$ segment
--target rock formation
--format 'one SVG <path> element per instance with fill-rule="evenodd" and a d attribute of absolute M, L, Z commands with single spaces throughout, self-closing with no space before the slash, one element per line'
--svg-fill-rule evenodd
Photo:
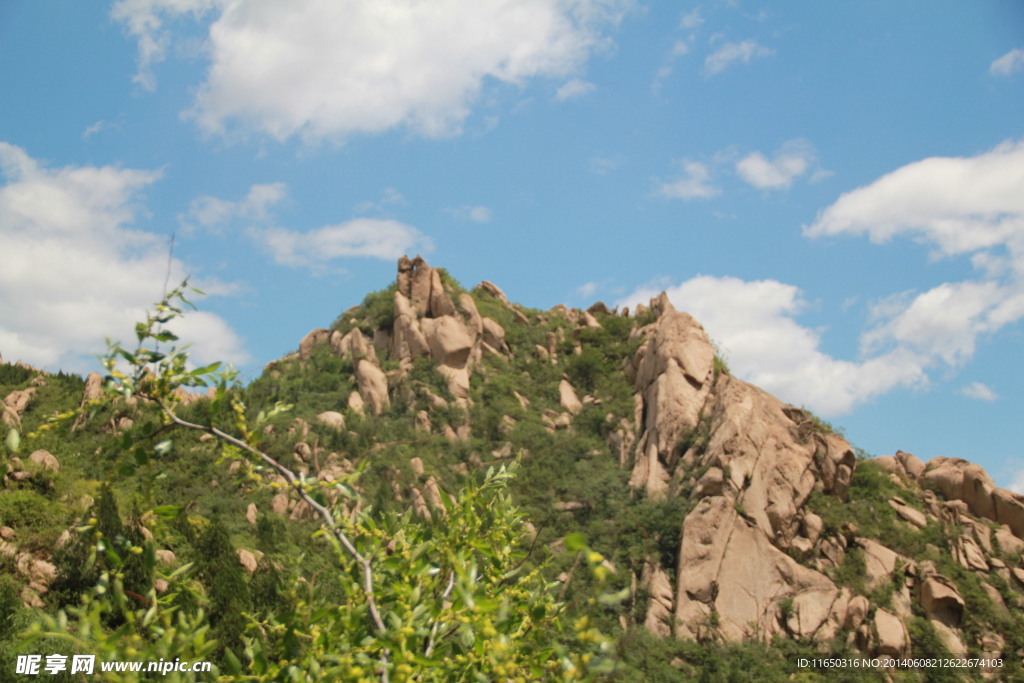
<path fill-rule="evenodd" d="M 598 303 L 584 311 L 563 306 L 536 312 L 512 304 L 501 289 L 486 280 L 469 293 L 419 257 L 399 259 L 396 285 L 370 307 L 348 309 L 331 329 L 315 328 L 300 341 L 297 353 L 268 365 L 267 376 L 342 368 L 336 393 L 320 392 L 301 417 L 267 427 L 266 438 L 280 437 L 299 472 L 326 485 L 354 471 L 362 450 L 385 479 L 382 495 L 427 520 L 445 516 L 442 493 L 454 481 L 521 455 L 523 466 L 548 458 L 570 466 L 538 470 L 531 495 L 559 525 L 582 518 L 608 530 L 637 520 L 600 510 L 600 499 L 615 482 L 621 507 L 672 520 L 668 531 L 657 524 L 627 532 L 656 542 L 615 561 L 633 607 L 620 615 L 624 628 L 644 628 L 658 636 L 724 642 L 788 637 L 821 649 L 839 641 L 867 655 L 914 654 L 924 627 L 952 654 L 981 653 L 1010 656 L 1022 639 L 977 622 L 971 606 L 1006 615 L 1024 607 L 1024 497 L 997 487 L 981 468 L 965 460 L 938 457 L 926 462 L 903 450 L 865 462 L 850 445 L 807 412 L 727 373 L 701 323 L 660 295 L 628 315 Z M 37 450 L 23 459 L 10 457 L 4 486 L 40 485 L 62 466 L 49 451 Z M 1 527 L 0 551 L 18 558 L 19 574 L 32 580 L 34 600 L 45 590 L 47 567 L 14 546 L 20 529 Z M 18 428 L 38 411 L 35 384 L 10 391 L 2 403 L 5 426 Z M 578 372 L 580 365 L 609 351 L 607 338 L 624 330 L 610 369 L 617 383 L 612 390 Z M 311 509 L 282 489 L 269 501 L 268 510 L 291 521 L 312 518 Z M 598 466 L 607 467 L 591 491 L 582 486 L 570 493 L 564 479 L 583 478 Z M 863 502 L 865 488 L 881 496 L 868 518 L 846 514 Z M 102 377 L 95 373 L 87 378 L 81 405 L 102 395 Z M 110 431 L 127 431 L 136 415 L 119 413 L 110 419 Z M 260 557 L 240 548 L 239 560 L 251 574 Z M 249 505 L 245 516 L 250 525 L 259 522 L 257 507 Z M 393 438 L 402 448 L 373 450 Z M 425 443 L 443 444 L 429 453 L 418 450 Z M 61 457 L 64 477 L 75 459 Z"/>

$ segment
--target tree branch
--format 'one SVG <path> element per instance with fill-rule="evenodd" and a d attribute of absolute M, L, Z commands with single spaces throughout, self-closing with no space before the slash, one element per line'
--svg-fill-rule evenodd
<path fill-rule="evenodd" d="M 361 567 L 363 580 L 362 586 L 373 626 L 382 634 L 388 632 L 375 600 L 372 565 L 369 559 L 360 552 L 337 523 L 330 509 L 317 501 L 307 492 L 301 481 L 291 469 L 283 465 L 271 456 L 240 439 L 213 426 L 199 424 L 188 421 L 180 417 L 162 401 L 156 398 L 139 394 L 144 397 L 155 402 L 161 410 L 174 424 L 184 428 L 208 433 L 254 456 L 283 476 L 303 501 L 315 511 L 351 558 Z M 381 681 L 388 682 L 388 658 L 389 652 L 385 647 L 382 658 Z"/>
<path fill-rule="evenodd" d="M 424 653 L 425 657 L 429 657 L 432 653 L 437 643 L 437 633 L 441 624 L 440 618 L 432 625 L 430 636 Z M 447 608 L 445 605 L 449 600 L 455 584 L 455 570 L 450 570 L 448 581 L 446 588 L 441 597 L 442 603 L 442 610 Z"/>

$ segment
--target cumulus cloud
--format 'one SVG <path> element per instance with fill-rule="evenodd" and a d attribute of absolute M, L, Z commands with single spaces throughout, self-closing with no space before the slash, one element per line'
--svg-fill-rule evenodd
<path fill-rule="evenodd" d="M 556 93 L 555 98 L 560 101 L 581 97 L 595 90 L 596 86 L 592 83 L 578 78 L 574 78 L 560 87 Z"/>
<path fill-rule="evenodd" d="M 759 152 L 752 152 L 738 161 L 735 167 L 738 174 L 744 181 L 757 188 L 767 190 L 788 189 L 796 179 L 805 174 L 816 164 L 816 154 L 814 148 L 807 141 L 798 139 L 785 142 L 772 159 L 767 158 Z"/>
<path fill-rule="evenodd" d="M 865 235 L 874 243 L 884 243 L 897 236 L 906 236 L 934 246 L 942 256 L 984 253 L 990 257 L 987 263 L 995 265 L 999 251 L 1009 252 L 1018 271 L 1024 273 L 1024 141 L 1003 143 L 992 150 L 972 157 L 932 157 L 903 166 L 868 185 L 846 193 L 818 215 L 814 223 L 803 229 L 806 236 Z"/>
<path fill-rule="evenodd" d="M 906 165 L 861 188 L 848 192 L 819 214 L 815 222 L 803 230 L 810 237 L 850 235 L 867 236 L 872 242 L 883 243 L 898 237 L 909 237 L 931 248 L 934 257 L 968 256 L 981 277 L 967 281 L 942 283 L 922 293 L 914 293 L 879 302 L 874 311 L 878 324 L 861 338 L 867 348 L 906 347 L 956 366 L 973 356 L 979 336 L 992 334 L 1024 317 L 1024 142 L 1007 142 L 974 157 L 950 158 L 934 157 Z"/>
<path fill-rule="evenodd" d="M 963 395 L 969 398 L 990 402 L 996 401 L 999 398 L 995 391 L 983 383 L 979 382 L 974 382 L 966 386 L 960 391 Z"/>
<path fill-rule="evenodd" d="M 376 133 L 402 126 L 428 137 L 458 134 L 486 80 L 518 85 L 537 77 L 554 78 L 570 76 L 579 70 L 593 52 L 608 44 L 604 29 L 618 22 L 629 0 L 441 0 L 426 3 L 403 0 L 309 0 L 281 3 L 247 0 L 123 0 L 115 6 L 114 15 L 140 43 L 140 82 L 152 84 L 151 64 L 162 58 L 173 35 L 166 27 L 170 19 L 186 14 L 200 16 L 214 9 L 206 40 L 210 64 L 190 114 L 207 132 L 222 132 L 235 123 L 282 140 L 298 135 L 310 140 L 334 139 L 360 132 Z"/>
<path fill-rule="evenodd" d="M 825 414 L 838 415 L 897 387 L 927 386 L 934 370 L 960 367 L 975 355 L 979 339 L 1024 319 L 1024 142 L 1010 141 L 971 157 L 926 159 L 906 165 L 861 188 L 846 193 L 820 213 L 813 224 L 804 228 L 806 237 L 862 235 L 877 243 L 907 236 L 931 248 L 933 257 L 967 257 L 978 273 L 977 278 L 938 284 L 924 291 L 901 292 L 871 303 L 869 323 L 859 337 L 860 352 L 856 360 L 833 358 L 820 350 L 821 332 L 801 325 L 797 319 L 805 307 L 799 288 L 773 280 L 749 282 L 734 278 L 696 277 L 665 289 L 676 307 L 693 313 L 725 347 L 735 372 L 788 400 L 802 401 Z M 753 185 L 767 188 L 782 187 L 813 169 L 813 149 L 803 143 L 784 146 L 773 160 L 750 154 L 737 164 L 737 172 Z M 684 198 L 705 197 L 715 193 L 707 167 L 687 161 L 685 178 L 659 187 L 661 194 Z M 660 290 L 644 286 L 618 303 L 630 306 L 653 297 Z M 996 394 L 977 382 L 964 389 L 965 395 L 987 401 Z"/>
<path fill-rule="evenodd" d="M 908 305 L 897 311 L 881 324 L 862 335 L 862 343 L 869 349 L 881 348 L 893 344 L 913 348 L 923 353 L 940 359 L 950 365 L 960 364 L 973 356 L 977 337 L 981 334 L 996 331 L 1007 322 L 996 315 L 1000 308 L 991 306 L 993 302 L 1006 297 L 998 283 L 968 281 L 956 283 L 944 283 L 914 297 Z M 876 312 L 876 317 L 884 318 L 885 314 Z"/>
<path fill-rule="evenodd" d="M 1014 49 L 992 62 L 989 69 L 990 74 L 996 76 L 1008 76 L 1015 73 L 1024 72 L 1024 49 Z"/>
<path fill-rule="evenodd" d="M 122 23 L 126 31 L 138 41 L 138 70 L 132 81 L 149 91 L 155 90 L 156 82 L 153 65 L 165 59 L 167 50 L 171 42 L 171 33 L 166 27 L 167 19 L 173 19 L 175 15 L 190 14 L 195 17 L 200 17 L 212 9 L 223 5 L 225 0 L 118 0 L 114 5 L 111 12 L 112 18 Z"/>
<path fill-rule="evenodd" d="M 675 307 L 694 315 L 726 354 L 732 371 L 738 376 L 762 387 L 783 399 L 807 405 L 827 416 L 843 415 L 862 403 L 897 387 L 923 385 L 928 381 L 925 372 L 927 359 L 906 349 L 897 349 L 858 361 L 836 359 L 820 350 L 821 333 L 801 325 L 795 319 L 806 307 L 801 291 L 797 287 L 774 280 L 745 281 L 738 278 L 701 275 L 664 289 Z M 661 290 L 654 287 L 642 287 L 616 304 L 634 307 L 638 303 L 646 303 Z"/>
<path fill-rule="evenodd" d="M 747 64 L 755 60 L 774 55 L 775 51 L 760 44 L 753 40 L 746 40 L 741 42 L 733 42 L 725 43 L 711 54 L 706 57 L 704 69 L 707 76 L 715 75 L 738 63 Z"/>
<path fill-rule="evenodd" d="M 96 362 L 85 357 L 105 351 L 104 337 L 132 339 L 133 324 L 153 301 L 161 296 L 168 267 L 168 249 L 165 237 L 131 227 L 144 210 L 139 195 L 160 177 L 160 172 L 111 167 L 71 166 L 49 169 L 15 145 L 0 142 L 0 172 L 5 182 L 0 188 L 0 319 L 0 351 L 8 361 L 22 360 L 35 365 L 79 371 L 95 369 Z M 241 340 L 218 316 L 207 313 L 182 323 L 195 335 L 190 336 L 193 354 L 200 362 L 217 359 L 240 363 L 250 360 Z M 174 258 L 170 262 L 170 279 L 180 281 L 187 272 L 185 264 Z"/>
<path fill-rule="evenodd" d="M 704 23 L 704 19 L 701 17 L 699 8 L 695 8 L 686 14 L 681 18 L 679 26 L 684 29 L 693 29 Z"/>
<path fill-rule="evenodd" d="M 666 197 L 686 200 L 711 198 L 721 193 L 720 189 L 712 184 L 710 171 L 706 165 L 698 162 L 684 160 L 679 162 L 683 171 L 682 175 L 673 180 L 660 184 L 657 189 L 658 194 Z"/>
<path fill-rule="evenodd" d="M 328 262 L 342 257 L 365 257 L 393 260 L 406 253 L 417 251 L 428 252 L 432 250 L 432 242 L 415 228 L 398 221 L 368 218 L 357 218 L 340 224 L 324 226 L 304 233 L 277 227 L 267 228 L 250 227 L 248 231 L 249 236 L 268 250 L 278 264 L 291 266 L 308 267 L 317 272 L 324 271 Z"/>
<path fill-rule="evenodd" d="M 903 167 L 864 187 L 845 194 L 819 214 L 818 220 L 804 230 L 806 236 L 863 235 L 878 243 L 905 235 L 930 246 L 938 257 L 969 256 L 982 277 L 961 282 L 942 283 L 923 292 L 903 292 L 873 303 L 869 323 L 860 336 L 860 353 L 856 361 L 835 358 L 821 351 L 821 332 L 799 324 L 798 318 L 806 306 L 799 288 L 773 280 L 751 282 L 729 277 L 699 276 L 665 289 L 676 307 L 694 314 L 727 351 L 734 372 L 788 400 L 804 402 L 826 415 L 838 415 L 895 388 L 928 386 L 931 371 L 961 366 L 975 354 L 979 337 L 993 334 L 1024 317 L 1024 144 L 1009 142 L 974 157 L 926 159 Z M 656 295 L 660 288 L 643 287 L 618 303 L 633 306 Z M 992 401 L 996 393 L 979 382 L 964 388 L 965 396 Z M 793 162 L 776 176 L 765 170 L 760 181 L 768 187 L 784 184 L 786 168 L 795 171 L 800 165 Z M 693 171 L 690 180 L 707 181 L 707 176 Z"/>
<path fill-rule="evenodd" d="M 211 196 L 203 196 L 191 201 L 188 213 L 178 218 L 183 225 L 190 228 L 196 224 L 203 227 L 213 227 L 222 225 L 238 219 L 262 221 L 269 217 L 271 208 L 287 196 L 287 185 L 283 183 L 253 184 L 244 199 L 237 201 L 230 201 Z"/>

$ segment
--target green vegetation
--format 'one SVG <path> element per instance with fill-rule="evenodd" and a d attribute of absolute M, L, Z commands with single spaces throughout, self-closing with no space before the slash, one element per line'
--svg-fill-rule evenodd
<path fill-rule="evenodd" d="M 378 415 L 348 409 L 348 396 L 357 389 L 353 363 L 325 343 L 275 363 L 245 387 L 217 366 L 192 369 L 164 324 L 183 310 L 183 290 L 174 292 L 139 330 L 139 348 L 112 347 L 104 397 L 79 411 L 84 381 L 73 375 L 44 375 L 23 366 L 0 365 L 0 393 L 35 388 L 21 428 L 0 431 L 0 471 L 12 471 L 15 456 L 29 475 L 0 487 L 0 524 L 14 528 L 18 549 L 52 559 L 57 575 L 41 609 L 24 608 L 19 594 L 27 583 L 12 558 L 0 554 L 0 665 L 6 673 L 19 652 L 83 652 L 109 659 L 211 659 L 223 680 L 384 680 L 479 680 L 568 680 L 594 678 L 619 681 L 872 680 L 869 676 L 795 668 L 796 657 L 850 654 L 846 631 L 831 642 L 782 638 L 760 643 L 724 644 L 717 611 L 701 623 L 699 643 L 658 638 L 635 626 L 644 620 L 651 596 L 631 588 L 646 563 L 655 562 L 674 580 L 692 488 L 710 466 L 699 464 L 712 439 L 710 414 L 680 436 L 666 464 L 677 494 L 655 501 L 632 491 L 618 451 L 609 445 L 635 418 L 634 389 L 622 370 L 644 339 L 636 327 L 655 321 L 650 311 L 633 318 L 594 312 L 601 328 L 579 327 L 566 313 L 511 307 L 483 291 L 468 292 L 480 314 L 501 324 L 510 353 L 485 355 L 474 364 L 469 401 L 457 401 L 433 359 L 422 357 L 401 363 L 380 346 L 375 350 L 389 378 L 391 406 Z M 960 532 L 933 521 L 920 530 L 905 522 L 887 502 L 896 495 L 918 510 L 926 508 L 919 488 L 894 481 L 876 462 L 860 457 L 845 501 L 817 490 L 805 504 L 824 520 L 823 537 L 849 540 L 842 564 L 826 571 L 837 584 L 868 597 L 874 607 L 893 608 L 911 569 L 902 567 L 874 587 L 866 581 L 867 557 L 853 539 L 872 538 L 914 561 L 926 560 L 955 582 L 967 605 L 962 627 L 973 653 L 986 633 L 1003 633 L 1008 653 L 1024 648 L 1024 601 L 1017 586 L 993 572 L 983 579 L 998 590 L 1008 610 L 993 601 L 977 574 L 955 562 L 948 539 Z M 395 284 L 339 316 L 331 329 L 372 334 L 392 328 Z M 938 632 L 925 618 L 908 620 L 915 653 L 937 652 Z M 560 380 L 572 383 L 585 405 L 570 423 L 558 422 Z M 792 413 L 806 443 L 818 443 L 834 427 L 800 410 Z M 51 451 L 62 464 L 58 474 L 27 461 L 38 447 Z M 316 417 L 328 409 L 343 414 L 344 428 L 327 428 Z M 208 400 L 184 401 L 175 389 L 210 390 Z M 953 680 L 935 673 L 896 675 L 895 680 Z M 776 605 L 784 623 L 796 608 L 791 597 Z M 437 482 L 439 502 L 423 505 L 429 481 Z M 466 291 L 444 271 L 440 279 L 453 293 Z M 250 552 L 256 568 L 242 569 L 237 551 Z M 730 370 L 716 348 L 715 379 Z M 417 429 L 414 417 L 425 410 L 431 430 Z M 793 550 L 791 556 L 806 564 L 823 558 Z M 1020 676 L 1020 665 L 1011 663 L 1005 677 Z M 995 544 L 994 555 L 1020 566 Z"/>
<path fill-rule="evenodd" d="M 326 483 L 297 476 L 295 455 L 272 456 L 261 439 L 288 409 L 282 404 L 253 416 L 231 384 L 232 374 L 211 366 L 191 371 L 181 350 L 158 348 L 177 339 L 163 326 L 181 312 L 182 291 L 176 289 L 138 329 L 139 347 L 132 352 L 116 345 L 104 362 L 108 372 L 107 405 L 129 398 L 158 421 L 143 430 L 163 440 L 126 435 L 118 442 L 130 458 L 118 468 L 126 476 L 152 476 L 155 462 L 174 453 L 196 433 L 214 437 L 210 446 L 236 470 L 236 486 L 256 494 L 274 485 L 263 473 L 276 473 L 321 524 L 314 541 L 331 561 L 311 573 L 300 558 L 246 576 L 237 560 L 225 511 L 208 499 L 210 516 L 192 516 L 189 501 L 157 505 L 124 524 L 113 490 L 105 485 L 80 531 L 84 536 L 56 558 L 63 568 L 53 596 L 59 611 L 37 615 L 29 630 L 29 642 L 61 642 L 73 650 L 98 654 L 99 659 L 213 659 L 220 674 L 252 680 L 488 680 L 503 678 L 585 680 L 610 669 L 607 638 L 586 615 L 572 618 L 541 570 L 543 563 L 525 553 L 524 521 L 507 492 L 515 467 L 493 468 L 452 495 L 440 491 L 440 506 L 425 518 L 394 509 L 373 509 L 361 491 L 360 480 L 370 465 Z M 582 533 L 565 536 L 564 548 L 591 570 L 585 579 L 591 597 L 611 608 L 627 596 L 602 590 L 609 576 L 603 556 L 587 546 Z M 198 410 L 180 406 L 179 387 L 207 386 L 213 380 L 217 393 Z M 157 562 L 156 538 L 194 559 L 168 572 Z M 3 496 L 11 522 L 23 526 L 31 492 Z M 275 523 L 265 520 L 257 529 L 259 541 L 271 554 L 284 542 Z M 73 411 L 43 425 L 44 434 L 75 417 Z M 141 519 L 149 519 L 150 532 L 143 536 Z M 192 680 L 174 672 L 165 680 Z M 74 577 L 75 564 L 88 570 Z"/>

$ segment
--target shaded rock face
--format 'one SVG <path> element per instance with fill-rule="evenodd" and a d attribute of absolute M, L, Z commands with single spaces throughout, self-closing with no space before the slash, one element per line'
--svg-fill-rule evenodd
<path fill-rule="evenodd" d="M 644 339 L 625 369 L 636 390 L 639 429 L 633 456 L 630 484 L 654 499 L 682 495 L 685 487 L 693 506 L 683 524 L 674 603 L 676 635 L 696 638 L 712 613 L 717 616 L 721 637 L 738 640 L 795 629 L 806 635 L 839 628 L 847 616 L 837 603 L 841 592 L 825 574 L 801 565 L 785 553 L 801 529 L 801 509 L 815 488 L 845 496 L 856 461 L 852 448 L 841 437 L 811 432 L 809 416 L 749 384 L 714 372 L 714 348 L 702 327 L 690 315 L 676 311 L 664 294 L 650 303 L 659 318 L 638 332 Z M 778 605 L 785 599 L 800 607 L 794 622 L 780 624 Z M 663 603 L 652 603 L 647 623 L 662 622 Z M 820 520 L 810 519 L 807 524 L 820 535 Z M 699 480 L 687 481 L 687 472 L 703 472 Z"/>

